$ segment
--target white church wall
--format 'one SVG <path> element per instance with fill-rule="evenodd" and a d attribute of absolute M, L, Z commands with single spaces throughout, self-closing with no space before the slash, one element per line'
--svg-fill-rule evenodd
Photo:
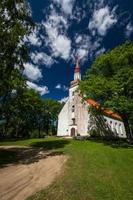
<path fill-rule="evenodd" d="M 65 104 L 60 113 L 59 114 L 58 119 L 58 123 L 57 136 L 68 136 L 69 133 L 67 132 L 69 131 L 68 128 L 68 109 L 69 99 Z"/>
<path fill-rule="evenodd" d="M 75 92 L 78 88 L 78 86 L 73 86 L 75 87 L 71 87 L 69 90 L 69 100 L 72 101 L 74 100 Z"/>
<path fill-rule="evenodd" d="M 77 115 L 78 114 L 77 118 L 78 120 L 78 130 L 80 134 L 80 135 L 84 136 L 88 135 L 88 104 L 84 102 L 81 101 L 83 100 L 79 97 L 78 99 L 79 103 Z"/>
<path fill-rule="evenodd" d="M 126 138 L 127 136 L 126 135 L 125 126 L 124 128 L 124 123 L 123 122 L 116 119 L 110 118 L 106 116 L 104 116 L 104 117 L 106 121 L 110 127 L 112 131 L 117 133 L 118 137 L 122 138 Z"/>
<path fill-rule="evenodd" d="M 75 103 L 76 107 L 75 112 L 75 117 L 77 124 L 77 133 L 81 135 L 81 136 L 85 136 L 88 135 L 88 105 L 85 103 L 83 103 L 81 97 L 80 98 L 77 94 L 75 97 Z"/>

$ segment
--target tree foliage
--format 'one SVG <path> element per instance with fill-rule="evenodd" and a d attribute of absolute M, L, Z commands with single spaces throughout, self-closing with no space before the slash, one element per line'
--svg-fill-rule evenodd
<path fill-rule="evenodd" d="M 22 87 L 24 87 L 25 83 L 25 81 L 23 77 L 22 76 L 24 62 L 26 62 L 28 58 L 28 49 L 26 45 L 24 44 L 23 40 L 24 36 L 29 34 L 33 28 L 33 23 L 30 14 L 27 2 L 26 0 L 1 0 L 0 3 L 0 77 L 0 89 L 1 87 L 0 94 L 1 98 L 2 96 L 1 103 L 4 103 L 11 94 L 12 90 Z"/>
<path fill-rule="evenodd" d="M 31 89 L 24 89 L 24 92 L 20 91 L 20 93 L 14 93 L 9 100 L 5 105 L 4 113 L 3 114 L 3 118 L 6 119 L 6 123 L 2 126 L 1 127 L 0 133 L 0 137 L 43 137 L 44 133 L 48 135 L 50 134 L 54 134 L 56 133 L 57 125 L 57 119 L 59 112 L 61 108 L 61 104 L 58 101 L 50 99 L 41 99 L 38 93 Z"/>
<path fill-rule="evenodd" d="M 131 127 L 133 131 L 133 74 L 133 43 L 131 42 L 126 42 L 125 44 L 121 45 L 110 51 L 96 58 L 90 69 L 89 68 L 82 82 L 81 80 L 80 88 L 81 92 L 86 95 L 87 98 L 92 98 L 99 102 L 103 106 L 111 108 L 114 111 L 119 113 L 123 119 L 125 126 L 128 138 L 131 138 L 132 133 L 131 135 L 130 126 Z M 128 124 L 130 124 L 129 128 Z"/>
<path fill-rule="evenodd" d="M 24 65 L 28 60 L 29 56 L 29 47 L 24 42 L 24 37 L 29 35 L 34 29 L 35 25 L 32 20 L 30 10 L 28 4 L 26 0 L 1 0 L 0 3 L 0 137 L 24 137 L 31 136 L 33 131 L 37 131 L 36 137 L 41 137 L 41 131 L 47 132 L 48 135 L 51 131 L 53 134 L 56 130 L 57 120 L 57 116 L 60 109 L 61 105 L 58 101 L 52 100 L 42 100 L 37 92 L 31 89 L 27 89 L 26 83 L 26 79 L 23 75 Z"/>

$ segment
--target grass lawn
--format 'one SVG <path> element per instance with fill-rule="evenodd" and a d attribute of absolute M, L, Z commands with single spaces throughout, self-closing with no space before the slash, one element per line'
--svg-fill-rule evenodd
<path fill-rule="evenodd" d="M 45 151 L 45 149 L 52 149 L 56 151 L 60 151 L 65 154 L 69 155 L 69 158 L 65 166 L 61 176 L 50 186 L 46 189 L 37 193 L 37 194 L 28 199 L 37 200 L 132 200 L 133 198 L 133 148 L 128 148 L 112 146 L 101 143 L 90 141 L 80 141 L 63 139 L 53 138 L 48 138 L 44 139 L 38 139 L 24 140 L 12 142 L 1 142 L 0 145 L 27 145 L 39 147 L 43 147 Z"/>

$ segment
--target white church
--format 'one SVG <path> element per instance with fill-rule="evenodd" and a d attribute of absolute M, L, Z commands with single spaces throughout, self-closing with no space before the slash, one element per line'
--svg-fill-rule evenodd
<path fill-rule="evenodd" d="M 73 137 L 78 135 L 83 136 L 90 136 L 89 132 L 94 126 L 91 121 L 91 116 L 89 112 L 89 107 L 92 106 L 97 107 L 99 104 L 92 99 L 88 99 L 84 101 L 77 91 L 78 86 L 81 79 L 81 76 L 79 63 L 78 59 L 74 70 L 74 80 L 70 82 L 69 96 L 64 106 L 59 114 L 58 119 L 58 125 L 57 136 L 68 137 Z M 122 138 L 126 138 L 126 134 L 124 124 L 122 121 L 121 117 L 116 113 L 115 113 L 108 109 L 103 109 L 103 117 L 108 126 L 112 132 L 115 132 L 118 137 Z"/>

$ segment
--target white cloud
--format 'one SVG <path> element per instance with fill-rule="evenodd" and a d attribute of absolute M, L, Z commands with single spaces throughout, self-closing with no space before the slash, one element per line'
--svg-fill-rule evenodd
<path fill-rule="evenodd" d="M 77 54 L 80 59 L 82 59 L 88 55 L 88 50 L 86 49 L 81 49 L 83 48 L 77 50 Z"/>
<path fill-rule="evenodd" d="M 84 8 L 86 7 L 86 3 L 85 5 L 83 2 L 82 7 L 80 7 L 76 5 L 75 6 L 72 13 L 70 17 L 73 21 L 74 19 L 76 23 L 80 23 L 86 16 L 86 12 Z"/>
<path fill-rule="evenodd" d="M 82 35 L 78 35 L 77 37 L 76 35 L 75 41 L 77 44 L 81 42 L 82 40 Z"/>
<path fill-rule="evenodd" d="M 52 55 L 52 57 L 60 57 L 66 60 L 69 58 L 71 50 L 71 41 L 66 35 L 66 31 L 68 27 L 68 24 L 65 18 L 62 16 L 56 15 L 58 14 L 54 12 L 56 11 L 52 11 L 50 15 L 49 17 L 48 15 L 47 21 L 42 23 L 45 28 L 47 34 L 48 46 L 50 47 Z"/>
<path fill-rule="evenodd" d="M 41 78 L 42 78 L 42 74 L 40 69 L 36 66 L 30 63 L 26 63 L 24 66 L 25 70 L 24 68 L 24 73 L 29 79 L 33 80 L 37 80 Z"/>
<path fill-rule="evenodd" d="M 46 67 L 51 67 L 52 64 L 53 66 L 54 60 L 52 58 L 43 52 L 38 52 L 34 53 L 31 53 L 31 59 L 34 64 L 46 65 Z"/>
<path fill-rule="evenodd" d="M 58 101 L 61 103 L 65 103 L 68 99 L 68 97 L 64 97 Z"/>
<path fill-rule="evenodd" d="M 101 36 L 107 35 L 106 34 L 108 29 L 112 27 L 113 25 L 117 23 L 117 17 L 115 13 L 116 6 L 113 10 L 110 10 L 109 6 L 106 5 L 104 8 L 95 9 L 93 13 L 92 19 L 90 20 L 89 25 L 89 29 L 93 34 L 91 35 L 94 35 L 95 32 L 93 31 L 97 31 L 97 33 Z"/>
<path fill-rule="evenodd" d="M 50 14 L 48 19 L 52 26 L 53 24 L 54 27 L 58 26 L 58 28 L 63 28 L 64 26 L 67 30 L 68 26 L 68 22 L 67 19 L 63 16 L 56 13 L 55 10 L 52 10 Z"/>
<path fill-rule="evenodd" d="M 71 41 L 64 35 L 58 35 L 57 37 L 53 42 L 53 50 L 55 57 L 58 57 L 59 56 L 64 59 L 67 60 L 69 57 L 71 49 Z"/>
<path fill-rule="evenodd" d="M 99 38 L 95 39 L 95 41 L 92 41 L 92 38 L 89 36 L 85 34 L 77 34 L 75 37 L 76 48 L 73 52 L 73 54 L 74 54 L 80 58 L 82 63 L 90 57 L 92 57 L 100 46 L 101 44 L 101 40 L 103 39 Z M 73 57 L 75 57 L 74 55 Z"/>
<path fill-rule="evenodd" d="M 49 93 L 48 87 L 46 86 L 39 86 L 36 84 L 32 82 L 28 81 L 27 82 L 28 89 L 29 88 L 33 89 L 40 93 L 40 95 L 43 95 Z"/>
<path fill-rule="evenodd" d="M 127 38 L 130 37 L 130 36 L 133 32 L 133 24 L 132 26 L 131 22 L 129 22 L 126 27 L 125 34 Z"/>
<path fill-rule="evenodd" d="M 96 51 L 95 55 L 98 56 L 101 54 L 103 54 L 106 50 L 104 47 L 102 48 L 97 51 Z"/>
<path fill-rule="evenodd" d="M 57 89 L 61 89 L 61 84 L 58 84 L 54 87 Z"/>
<path fill-rule="evenodd" d="M 75 0 L 53 0 L 53 2 L 58 3 L 61 7 L 62 9 L 65 14 L 71 14 L 72 12 L 73 7 L 74 3 Z"/>
<path fill-rule="evenodd" d="M 36 46 L 40 47 L 42 43 L 40 40 L 40 38 L 38 36 L 38 31 L 36 28 L 29 36 L 25 36 L 24 38 L 24 42 L 27 42 L 34 46 Z"/>
<path fill-rule="evenodd" d="M 69 89 L 67 86 L 63 85 L 62 86 L 59 82 L 55 87 L 55 89 L 63 90 L 64 91 L 68 91 Z"/>

